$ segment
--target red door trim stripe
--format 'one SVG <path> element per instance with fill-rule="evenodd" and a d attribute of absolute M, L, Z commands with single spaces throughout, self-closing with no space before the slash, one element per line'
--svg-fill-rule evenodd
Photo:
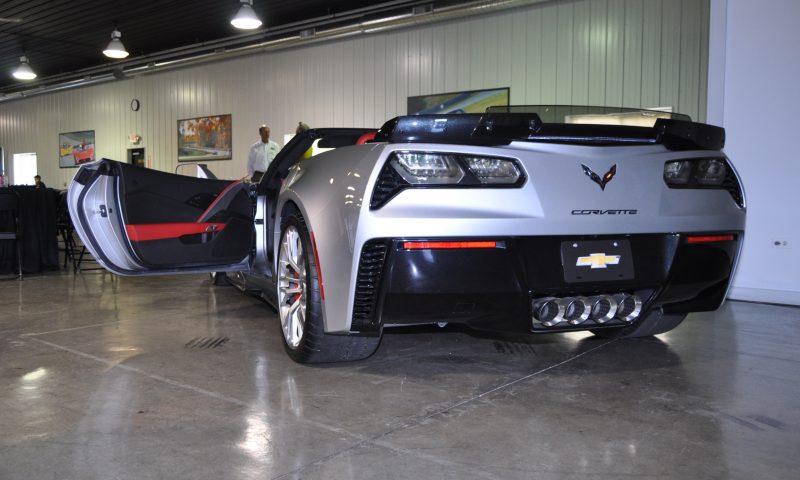
<path fill-rule="evenodd" d="M 126 230 L 129 240 L 134 242 L 178 238 L 185 235 L 219 232 L 225 229 L 225 224 L 221 223 L 169 223 L 147 224 L 126 225 Z"/>

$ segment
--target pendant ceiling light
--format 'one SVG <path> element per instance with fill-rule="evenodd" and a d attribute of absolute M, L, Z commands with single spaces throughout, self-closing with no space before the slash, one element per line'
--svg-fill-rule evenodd
<path fill-rule="evenodd" d="M 235 17 L 231 20 L 231 24 L 235 27 L 239 29 L 249 30 L 258 28 L 263 24 L 257 16 L 252 7 L 252 0 L 241 0 L 241 6 Z"/>
<path fill-rule="evenodd" d="M 121 33 L 116 29 L 114 29 L 111 35 L 112 39 L 108 45 L 103 51 L 104 55 L 108 57 L 117 59 L 126 58 L 129 54 L 125 48 L 121 41 Z"/>
<path fill-rule="evenodd" d="M 12 74 L 16 78 L 22 80 L 31 80 L 36 79 L 37 75 L 32 69 L 29 64 L 26 56 L 20 56 L 20 65 L 16 68 Z"/>

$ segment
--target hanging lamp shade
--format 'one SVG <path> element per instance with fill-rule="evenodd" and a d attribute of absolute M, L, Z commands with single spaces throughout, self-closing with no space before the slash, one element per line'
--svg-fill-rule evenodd
<path fill-rule="evenodd" d="M 249 30 L 258 28 L 263 24 L 256 14 L 252 7 L 252 0 L 241 0 L 241 6 L 235 17 L 231 20 L 231 24 L 235 27 L 239 29 Z"/>
<path fill-rule="evenodd" d="M 26 56 L 20 56 L 20 65 L 16 68 L 12 74 L 16 78 L 22 80 L 31 80 L 36 79 L 37 75 L 29 65 L 28 60 Z"/>
<path fill-rule="evenodd" d="M 129 54 L 121 41 L 121 32 L 115 29 L 112 33 L 111 36 L 112 39 L 108 45 L 103 51 L 103 54 L 108 57 L 117 59 L 126 58 Z"/>

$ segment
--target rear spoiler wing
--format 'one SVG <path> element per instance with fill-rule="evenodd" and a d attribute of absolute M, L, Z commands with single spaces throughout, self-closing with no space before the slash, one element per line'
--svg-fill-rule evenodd
<path fill-rule="evenodd" d="M 608 146 L 612 145 L 661 144 L 671 150 L 722 150 L 725 142 L 725 130 L 720 127 L 679 119 L 658 118 L 652 127 L 617 125 L 544 123 L 537 113 L 487 113 L 475 114 L 416 115 L 396 117 L 386 122 L 377 133 L 374 142 L 403 143 L 439 143 L 489 146 L 506 145 L 514 141 L 521 141 Z"/>

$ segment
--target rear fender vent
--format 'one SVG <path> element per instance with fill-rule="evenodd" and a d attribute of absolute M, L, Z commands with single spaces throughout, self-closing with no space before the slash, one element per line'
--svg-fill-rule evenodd
<path fill-rule="evenodd" d="M 726 177 L 721 186 L 726 190 L 727 190 L 733 199 L 740 208 L 744 208 L 744 198 L 742 192 L 741 186 L 729 163 L 727 171 Z"/>
<path fill-rule="evenodd" d="M 390 162 L 386 162 L 375 184 L 370 202 L 370 209 L 374 210 L 382 207 L 397 194 L 411 185 L 390 165 Z"/>
<path fill-rule="evenodd" d="M 377 305 L 380 286 L 388 248 L 388 242 L 383 239 L 374 239 L 365 243 L 361 251 L 355 289 L 351 331 L 362 333 L 372 332 L 376 333 L 380 331 L 380 324 L 377 313 Z"/>

